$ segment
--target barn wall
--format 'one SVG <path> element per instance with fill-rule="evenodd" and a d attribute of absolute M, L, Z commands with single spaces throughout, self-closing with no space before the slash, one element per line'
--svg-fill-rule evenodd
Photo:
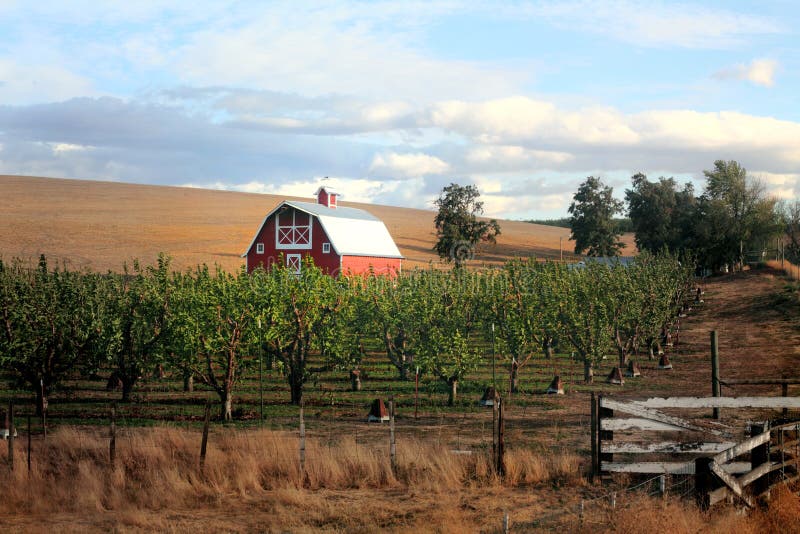
<path fill-rule="evenodd" d="M 401 268 L 401 259 L 370 256 L 343 256 L 342 261 L 342 273 L 346 275 L 351 274 L 356 275 L 369 274 L 371 269 L 376 274 L 393 276 L 397 276 Z"/>
<path fill-rule="evenodd" d="M 246 257 L 247 271 L 251 272 L 260 266 L 266 269 L 278 263 L 282 253 L 285 259 L 286 254 L 300 253 L 305 257 L 310 254 L 313 258 L 315 265 L 319 266 L 326 274 L 338 274 L 340 259 L 331 246 L 331 252 L 325 255 L 322 251 L 322 244 L 329 240 L 317 218 L 313 218 L 312 229 L 312 245 L 310 249 L 293 250 L 277 249 L 276 245 L 275 224 L 275 214 L 266 221 L 253 244 Z M 258 243 L 264 243 L 264 253 L 258 255 L 256 251 Z M 291 211 L 287 209 L 286 216 L 290 217 Z"/>

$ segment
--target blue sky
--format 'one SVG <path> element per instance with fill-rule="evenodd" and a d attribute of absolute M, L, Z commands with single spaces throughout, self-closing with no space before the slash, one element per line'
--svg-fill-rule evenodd
<path fill-rule="evenodd" d="M 483 194 L 487 215 L 511 218 L 563 217 L 577 185 L 588 175 L 600 175 L 621 197 L 635 172 L 693 181 L 702 191 L 702 173 L 717 159 L 737 159 L 779 198 L 796 199 L 800 191 L 800 11 L 793 1 L 684 3 L 619 1 L 529 2 L 189 2 L 31 2 L 0 0 L 0 173 L 190 186 L 309 196 L 325 176 L 349 200 L 428 208 L 440 189 L 451 182 L 476 184 Z"/>

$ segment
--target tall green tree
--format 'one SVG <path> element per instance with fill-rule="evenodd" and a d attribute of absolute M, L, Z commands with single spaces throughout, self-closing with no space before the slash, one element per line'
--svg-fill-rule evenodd
<path fill-rule="evenodd" d="M 794 202 L 783 204 L 782 208 L 785 237 L 785 257 L 791 262 L 797 264 L 800 260 L 800 202 L 794 200 Z"/>
<path fill-rule="evenodd" d="M 46 409 L 49 393 L 60 381 L 89 362 L 98 342 L 99 321 L 97 291 L 98 276 L 64 269 L 49 270 L 46 259 L 42 255 L 37 269 L 31 268 L 18 261 L 8 263 L 0 262 L 0 366 L 10 371 L 15 379 L 36 395 L 36 413 L 41 414 Z"/>
<path fill-rule="evenodd" d="M 110 273 L 104 276 L 100 292 L 102 296 L 101 311 L 103 315 L 101 337 L 101 350 L 111 365 L 122 386 L 122 402 L 130 402 L 134 386 L 146 372 L 154 369 L 156 365 L 165 362 L 164 342 L 170 302 L 171 289 L 169 268 L 170 257 L 160 254 L 156 264 L 144 267 L 134 260 L 132 273 L 126 267 L 123 275 Z"/>
<path fill-rule="evenodd" d="M 308 259 L 303 262 L 300 274 L 285 267 L 273 267 L 268 273 L 273 289 L 270 293 L 268 322 L 273 330 L 265 345 L 270 355 L 280 363 L 289 384 L 292 404 L 300 405 L 304 391 L 304 385 L 314 374 L 328 370 L 337 364 L 336 354 L 329 354 L 327 359 L 314 365 L 311 358 L 312 351 L 324 349 L 325 340 L 331 340 L 331 330 L 338 327 L 337 315 L 345 304 L 347 297 L 344 283 L 325 274 Z"/>
<path fill-rule="evenodd" d="M 608 289 L 608 266 L 592 262 L 582 268 L 570 270 L 561 265 L 555 274 L 559 285 L 559 322 L 563 331 L 563 336 L 569 341 L 584 364 L 584 382 L 593 383 L 594 369 L 605 356 L 611 345 L 613 337 L 612 308 L 613 297 Z"/>
<path fill-rule="evenodd" d="M 749 176 L 745 168 L 735 161 L 716 160 L 713 169 L 704 171 L 706 182 L 705 190 L 699 201 L 696 221 L 697 251 L 700 261 L 710 267 L 718 267 L 724 264 L 743 265 L 745 260 L 742 253 L 749 250 L 760 250 L 783 230 L 776 199 L 767 196 L 763 184 L 759 181 Z"/>
<path fill-rule="evenodd" d="M 207 265 L 202 265 L 193 272 L 175 276 L 170 321 L 170 338 L 174 344 L 171 352 L 177 354 L 186 351 L 180 360 L 198 380 L 211 388 L 219 395 L 221 403 L 221 418 L 226 421 L 232 420 L 233 393 L 243 372 L 254 364 L 260 343 L 271 335 L 272 331 L 269 324 L 263 325 L 262 320 L 268 318 L 268 309 L 264 305 L 268 297 L 269 287 L 263 283 L 265 276 L 260 269 L 249 276 L 243 268 L 236 274 L 225 272 L 218 266 L 212 274 Z"/>
<path fill-rule="evenodd" d="M 692 247 L 693 223 L 696 201 L 692 184 L 687 183 L 682 190 L 678 189 L 676 181 L 672 178 L 661 177 L 657 182 L 650 182 L 645 174 L 637 173 L 632 178 L 632 187 L 626 191 L 625 195 L 628 207 L 628 212 L 635 234 L 635 242 L 640 251 L 658 252 L 665 248 L 674 252 Z"/>
<path fill-rule="evenodd" d="M 496 243 L 496 236 L 500 235 L 500 226 L 495 219 L 487 220 L 479 220 L 479 216 L 483 214 L 483 202 L 479 200 L 480 194 L 476 186 L 472 185 L 464 186 L 453 183 L 443 189 L 435 203 L 439 211 L 434 219 L 437 235 L 437 242 L 433 248 L 445 262 L 454 262 L 457 268 L 463 266 L 465 262 L 473 257 L 477 246 L 483 242 Z"/>
<path fill-rule="evenodd" d="M 418 337 L 417 360 L 424 372 L 429 373 L 448 385 L 448 405 L 453 406 L 456 401 L 459 384 L 468 374 L 476 368 L 480 358 L 480 352 L 475 343 L 481 319 L 481 297 L 483 293 L 479 274 L 456 270 L 451 273 L 444 272 L 431 272 L 424 275 L 427 279 L 415 287 L 419 297 L 414 300 L 415 312 L 419 322 L 416 333 Z"/>
<path fill-rule="evenodd" d="M 575 254 L 581 254 L 585 251 L 588 256 L 617 256 L 624 244 L 618 240 L 620 233 L 613 219 L 614 215 L 622 211 L 623 203 L 613 198 L 613 188 L 604 185 L 600 178 L 589 176 L 579 187 L 568 210 L 571 215 L 570 219 L 571 237 L 575 242 Z"/>

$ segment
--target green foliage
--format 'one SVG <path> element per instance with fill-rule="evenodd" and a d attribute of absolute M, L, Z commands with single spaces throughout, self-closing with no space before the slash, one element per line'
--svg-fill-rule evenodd
<path fill-rule="evenodd" d="M 261 271 L 249 276 L 243 269 L 235 274 L 227 273 L 218 268 L 212 274 L 207 266 L 203 265 L 193 272 L 175 276 L 173 280 L 174 293 L 170 319 L 173 352 L 181 354 L 185 367 L 203 383 L 212 388 L 220 397 L 222 409 L 221 417 L 225 420 L 232 419 L 232 395 L 241 373 L 256 361 L 252 356 L 256 354 L 264 337 L 272 334 L 270 330 L 262 330 L 263 299 L 268 296 L 269 286 L 263 283 L 265 277 Z"/>
<path fill-rule="evenodd" d="M 658 182 L 649 182 L 642 173 L 632 176 L 632 188 L 626 191 L 626 198 L 638 248 L 655 253 L 665 249 L 674 253 L 693 254 L 701 266 L 713 269 L 726 265 L 743 265 L 745 251 L 760 253 L 782 232 L 786 232 L 792 242 L 791 208 L 783 212 L 774 198 L 767 197 L 763 186 L 759 181 L 752 179 L 737 161 L 716 160 L 713 170 L 705 170 L 706 186 L 702 195 L 696 199 L 691 184 L 678 191 L 675 179 L 660 178 Z"/>
<path fill-rule="evenodd" d="M 464 186 L 452 183 L 443 189 L 435 203 L 438 209 L 438 213 L 434 220 L 437 233 L 437 242 L 433 248 L 445 262 L 454 262 L 458 268 L 474 256 L 475 249 L 480 242 L 496 243 L 496 235 L 500 235 L 500 226 L 496 220 L 482 221 L 477 218 L 483 213 L 483 202 L 478 201 L 480 194 L 476 186 L 472 185 Z"/>
<path fill-rule="evenodd" d="M 621 233 L 614 223 L 613 216 L 622 210 L 622 203 L 613 198 L 613 189 L 609 186 L 604 186 L 599 178 L 589 176 L 579 187 L 568 210 L 571 215 L 570 219 L 571 237 L 575 242 L 575 254 L 582 254 L 585 250 L 588 256 L 616 256 L 625 245 L 617 240 Z"/>
<path fill-rule="evenodd" d="M 345 307 L 348 296 L 345 284 L 324 273 L 308 259 L 304 262 L 299 276 L 294 270 L 281 267 L 271 269 L 266 275 L 268 282 L 272 286 L 265 306 L 266 317 L 271 333 L 266 345 L 270 354 L 281 363 L 290 386 L 292 404 L 298 404 L 302 401 L 303 386 L 312 375 L 333 366 L 341 353 L 330 354 L 334 347 L 326 345 L 346 322 L 338 321 L 338 314 Z M 322 367 L 310 367 L 309 360 L 311 350 L 328 349 L 329 360 Z"/>
<path fill-rule="evenodd" d="M 0 363 L 35 392 L 41 380 L 47 390 L 70 373 L 111 367 L 126 384 L 128 397 L 137 382 L 157 365 L 192 376 L 219 395 L 224 420 L 233 417 L 232 405 L 242 372 L 255 367 L 262 352 L 278 361 L 289 385 L 292 403 L 300 403 L 306 383 L 325 371 L 357 369 L 368 347 L 383 346 L 388 360 L 403 378 L 414 367 L 448 387 L 450 404 L 456 403 L 457 392 L 485 356 L 494 324 L 498 350 L 512 362 L 512 388 L 516 371 L 541 353 L 547 357 L 559 340 L 565 350 L 570 346 L 588 372 L 615 346 L 622 356 L 636 351 L 640 343 L 649 344 L 677 313 L 686 298 L 691 278 L 691 262 L 684 267 L 672 256 L 643 254 L 629 267 L 591 263 L 583 267 L 515 260 L 502 268 L 476 272 L 415 270 L 395 278 L 372 276 L 337 279 L 324 274 L 308 260 L 299 273 L 280 266 L 267 271 L 229 273 L 204 266 L 181 273 L 170 273 L 166 256 L 145 269 L 135 262 L 131 273 L 99 275 L 47 269 L 46 262 L 34 269 L 17 262 L 0 264 Z"/>
<path fill-rule="evenodd" d="M 9 265 L 0 261 L 0 316 L 2 320 L 2 334 L 0 338 L 0 365 L 12 372 L 16 379 L 37 395 L 37 413 L 45 409 L 49 392 L 74 369 L 91 361 L 91 355 L 98 341 L 98 332 L 101 323 L 98 311 L 98 275 L 57 269 L 50 271 L 43 255 L 36 269 L 28 268 L 20 261 L 13 261 Z"/>
<path fill-rule="evenodd" d="M 782 231 L 782 226 L 775 199 L 766 197 L 763 184 L 747 175 L 746 171 L 738 162 L 717 160 L 712 171 L 703 171 L 707 181 L 704 193 L 699 200 L 696 231 L 697 235 L 697 243 L 696 252 L 702 264 L 712 267 L 717 267 L 723 264 L 743 264 L 742 250 L 762 249 L 765 242 L 769 242 Z"/>
<path fill-rule="evenodd" d="M 415 332 L 418 337 L 417 348 L 417 360 L 423 371 L 431 374 L 448 384 L 449 388 L 448 404 L 453 405 L 456 399 L 458 384 L 468 373 L 476 368 L 480 358 L 480 352 L 475 344 L 480 318 L 481 288 L 479 274 L 458 270 L 452 273 L 430 272 L 421 276 L 416 285 L 417 297 L 414 301 L 415 307 L 414 311 L 419 325 Z"/>
<path fill-rule="evenodd" d="M 129 401 L 134 386 L 144 374 L 165 362 L 164 342 L 170 305 L 171 287 L 169 268 L 170 259 L 164 255 L 160 255 L 155 265 L 142 267 L 138 261 L 133 262 L 132 273 L 126 267 L 123 274 L 109 273 L 103 276 L 98 287 L 100 302 L 99 311 L 102 316 L 97 356 L 111 364 L 114 369 L 114 376 L 121 382 L 123 402 Z"/>
<path fill-rule="evenodd" d="M 678 190 L 674 179 L 661 177 L 658 182 L 650 182 L 644 174 L 638 173 L 632 177 L 632 188 L 625 191 L 628 211 L 635 236 L 636 245 L 640 250 L 655 253 L 665 249 L 674 252 L 684 250 L 692 246 L 692 240 L 696 199 L 695 199 L 692 185 L 687 183 L 682 190 Z"/>

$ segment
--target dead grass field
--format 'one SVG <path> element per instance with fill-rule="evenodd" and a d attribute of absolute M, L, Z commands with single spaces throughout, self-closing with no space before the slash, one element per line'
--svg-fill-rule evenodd
<path fill-rule="evenodd" d="M 123 262 L 136 258 L 150 264 L 160 252 L 166 252 L 173 257 L 175 268 L 182 269 L 202 263 L 219 264 L 230 271 L 244 264 L 240 257 L 266 214 L 285 198 L 269 195 L 159 186 L 15 176 L 0 176 L 0 212 L 4 218 L 0 230 L 0 257 L 36 258 L 43 253 L 54 261 L 65 262 L 73 268 L 88 268 L 96 271 L 121 270 Z M 433 211 L 343 202 L 342 205 L 365 209 L 383 220 L 406 259 L 404 267 L 424 266 L 439 261 L 434 252 Z M 488 246 L 473 260 L 475 265 L 501 262 L 516 256 L 558 257 L 561 238 L 566 257 L 571 250 L 568 229 L 537 225 L 516 221 L 501 221 L 502 234 L 495 246 Z M 627 234 L 623 240 L 627 243 L 626 254 L 633 254 L 633 237 Z"/>

